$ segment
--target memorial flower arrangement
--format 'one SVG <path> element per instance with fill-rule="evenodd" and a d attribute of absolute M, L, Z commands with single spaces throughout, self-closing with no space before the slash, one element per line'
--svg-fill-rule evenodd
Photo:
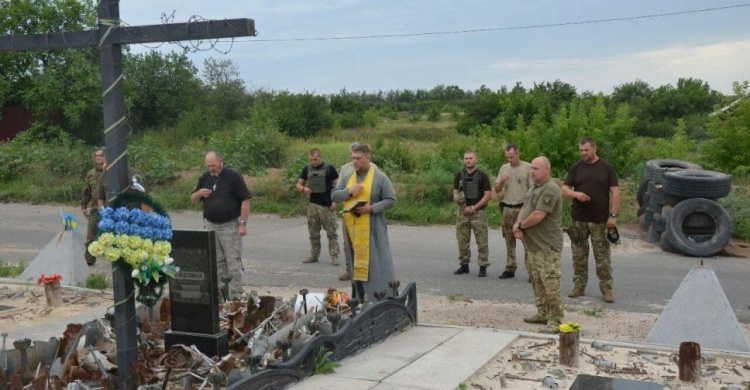
<path fill-rule="evenodd" d="M 580 324 L 579 324 L 575 322 L 567 322 L 567 323 L 560 324 L 559 329 L 561 333 L 576 333 L 580 332 L 581 328 Z"/>
<path fill-rule="evenodd" d="M 170 256 L 172 232 L 170 219 L 165 215 L 157 213 L 149 213 L 137 208 L 129 209 L 125 207 L 112 208 L 108 207 L 100 211 L 101 220 L 98 225 L 100 236 L 88 246 L 88 250 L 93 256 L 102 257 L 119 267 L 133 278 L 138 291 L 135 299 L 149 306 L 154 305 L 161 295 L 163 287 L 170 277 L 174 277 L 179 270 Z"/>

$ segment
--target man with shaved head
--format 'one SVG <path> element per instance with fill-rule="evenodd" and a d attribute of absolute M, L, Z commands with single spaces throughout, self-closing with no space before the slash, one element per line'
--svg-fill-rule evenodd
<path fill-rule="evenodd" d="M 250 200 L 252 196 L 246 185 L 242 174 L 235 170 L 224 167 L 223 157 L 217 152 L 211 151 L 205 155 L 205 164 L 207 171 L 199 180 L 191 196 L 192 203 L 203 202 L 204 228 L 216 231 L 217 247 L 217 273 L 219 278 L 231 277 L 231 294 L 238 298 L 242 293 L 242 274 L 244 270 L 241 259 L 242 245 L 242 239 L 247 233 L 246 223 L 250 212 Z M 230 292 L 224 291 L 226 297 Z"/>
<path fill-rule="evenodd" d="M 562 191 L 550 178 L 550 162 L 545 156 L 534 158 L 530 168 L 534 186 L 527 194 L 513 230 L 515 237 L 524 241 L 531 268 L 532 283 L 537 309 L 537 314 L 531 317 L 522 319 L 527 323 L 546 324 L 547 326 L 539 331 L 543 333 L 559 333 L 559 326 L 563 319 L 562 297 L 560 289 L 561 283 L 561 254 L 563 246 L 562 225 Z"/>

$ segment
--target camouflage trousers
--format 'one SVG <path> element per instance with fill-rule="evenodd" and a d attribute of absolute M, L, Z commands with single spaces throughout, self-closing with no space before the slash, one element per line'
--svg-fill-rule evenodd
<path fill-rule="evenodd" d="M 534 293 L 536 306 L 539 314 L 547 318 L 548 324 L 561 323 L 564 314 L 562 306 L 561 283 L 561 253 L 551 248 L 547 250 L 537 251 L 527 251 L 527 257 L 531 264 L 531 271 L 532 285 Z"/>
<path fill-rule="evenodd" d="M 478 256 L 477 263 L 481 266 L 489 266 L 488 231 L 488 224 L 485 210 L 481 209 L 470 215 L 466 215 L 460 207 L 457 214 L 456 233 L 459 250 L 459 254 L 458 258 L 460 265 L 469 264 L 471 257 L 470 244 L 472 230 L 474 234 L 478 249 Z"/>
<path fill-rule="evenodd" d="M 230 287 L 234 294 L 242 291 L 242 275 L 244 271 L 241 258 L 242 250 L 242 238 L 238 233 L 239 221 L 235 220 L 220 224 L 216 224 L 204 219 L 204 226 L 207 230 L 216 232 L 216 244 L 217 278 L 220 285 L 222 284 L 221 278 L 227 277 L 231 277 Z"/>
<path fill-rule="evenodd" d="M 574 274 L 573 282 L 576 287 L 584 287 L 587 285 L 588 277 L 589 239 L 590 238 L 596 265 L 596 274 L 599 279 L 599 286 L 602 293 L 612 292 L 613 282 L 610 253 L 610 244 L 606 237 L 606 223 L 590 223 L 573 221 L 567 232 L 571 239 L 571 246 L 573 258 Z"/>
<path fill-rule="evenodd" d="M 512 232 L 513 226 L 516 222 L 521 208 L 510 208 L 506 206 L 503 208 L 502 215 L 502 236 L 504 237 L 506 245 L 506 264 L 505 271 L 514 272 L 517 270 L 516 252 L 516 245 L 517 241 Z M 531 275 L 530 266 L 527 251 L 524 244 L 524 262 L 527 272 Z"/>
<path fill-rule="evenodd" d="M 313 258 L 317 259 L 321 251 L 321 228 L 326 231 L 328 240 L 329 252 L 331 259 L 338 259 L 339 253 L 339 248 L 337 230 L 337 226 L 335 212 L 331 210 L 327 207 L 309 202 L 307 210 L 307 218 L 309 234 L 309 238 L 311 243 L 311 254 Z"/>
<path fill-rule="evenodd" d="M 85 245 L 85 259 L 88 265 L 94 265 L 96 261 L 96 257 L 92 256 L 88 251 L 88 247 L 91 243 L 97 239 L 99 231 L 98 230 L 98 223 L 100 222 L 100 218 L 98 210 L 93 209 L 95 210 L 91 210 L 90 215 L 88 219 L 87 234 Z"/>

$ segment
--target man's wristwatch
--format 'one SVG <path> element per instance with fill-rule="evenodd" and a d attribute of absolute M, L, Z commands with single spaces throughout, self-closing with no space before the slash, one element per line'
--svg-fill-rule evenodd
<path fill-rule="evenodd" d="M 517 229 L 522 231 L 524 230 L 521 225 L 521 222 L 520 221 L 516 223 L 516 227 Z"/>
<path fill-rule="evenodd" d="M 619 215 L 615 212 L 611 212 L 610 211 L 609 216 L 613 218 L 617 218 L 617 215 Z"/>
<path fill-rule="evenodd" d="M 245 225 L 246 225 L 247 221 L 245 220 L 240 220 L 239 223 Z"/>

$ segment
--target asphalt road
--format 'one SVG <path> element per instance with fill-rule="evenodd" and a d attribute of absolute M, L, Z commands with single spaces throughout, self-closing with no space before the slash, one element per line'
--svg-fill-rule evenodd
<path fill-rule="evenodd" d="M 486 278 L 478 278 L 476 262 L 471 263 L 471 274 L 456 276 L 452 272 L 458 267 L 455 231 L 451 226 L 420 227 L 389 225 L 389 236 L 398 278 L 404 283 L 415 281 L 420 291 L 437 295 L 466 294 L 469 298 L 533 304 L 533 295 L 522 261 L 514 279 L 501 280 L 497 277 L 504 269 L 505 247 L 499 230 L 490 230 L 490 251 L 491 265 Z M 585 298 L 571 299 L 564 295 L 572 288 L 572 268 L 571 253 L 567 241 L 562 260 L 563 288 L 565 304 L 584 304 L 634 312 L 659 312 L 667 303 L 691 268 L 699 265 L 700 260 L 666 253 L 636 237 L 636 232 L 621 228 L 622 244 L 613 249 L 612 257 L 616 303 L 607 305 L 601 300 L 592 257 L 589 262 L 590 278 Z M 303 286 L 313 288 L 333 286 L 344 288 L 348 285 L 336 279 L 341 268 L 331 266 L 326 252 L 327 244 L 323 231 L 323 254 L 318 264 L 301 264 L 309 250 L 306 221 L 302 218 L 283 219 L 266 215 L 251 215 L 248 225 L 248 234 L 244 240 L 243 262 L 246 270 L 244 284 L 250 286 Z M 0 204 L 0 261 L 32 260 L 61 229 L 60 206 L 21 204 Z M 704 264 L 713 268 L 738 319 L 750 323 L 750 259 L 720 257 L 704 259 Z M 199 229 L 203 227 L 200 212 L 176 212 L 171 214 L 174 229 Z M 76 207 L 62 206 L 62 211 L 71 213 L 81 221 L 81 230 L 85 233 L 85 222 Z M 109 269 L 107 263 L 101 262 L 95 268 L 105 271 Z M 472 251 L 475 262 L 476 250 L 473 246 Z M 519 258 L 523 255 L 519 246 Z"/>

